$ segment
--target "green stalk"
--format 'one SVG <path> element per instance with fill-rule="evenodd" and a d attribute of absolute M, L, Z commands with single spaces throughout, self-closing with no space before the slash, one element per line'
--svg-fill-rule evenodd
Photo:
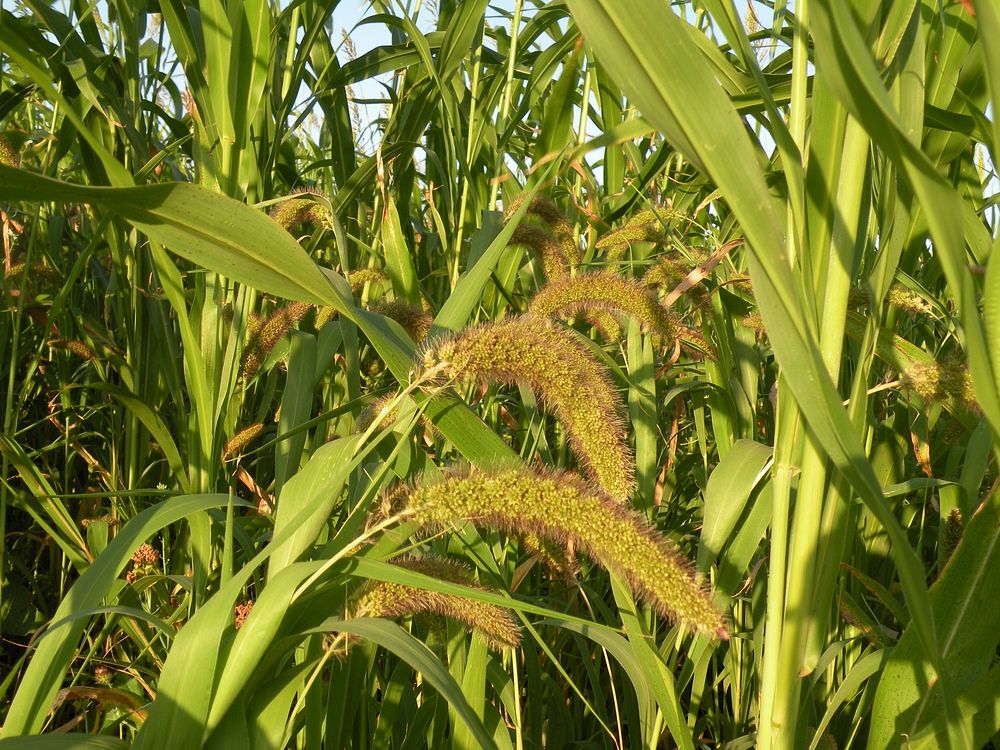
<path fill-rule="evenodd" d="M 482 52 L 482 43 L 475 49 L 472 60 L 472 72 L 470 88 L 469 120 L 466 133 L 465 170 L 466 176 L 462 183 L 459 212 L 457 217 L 454 246 L 454 264 L 451 285 L 452 291 L 457 286 L 459 274 L 465 223 L 465 218 L 470 187 L 471 173 L 473 156 L 476 149 L 471 136 L 475 129 L 475 121 L 478 104 L 481 67 L 480 60 Z"/>
<path fill-rule="evenodd" d="M 497 130 L 498 136 L 502 128 L 508 127 L 514 81 L 514 72 L 517 60 L 518 44 L 518 37 L 520 30 L 523 0 L 515 0 L 511 24 L 510 43 L 510 48 L 507 56 L 505 78 L 500 110 L 497 120 Z M 503 175 L 504 163 L 504 152 L 498 149 L 494 169 L 494 179 L 490 188 L 489 199 L 487 206 L 488 210 L 495 210 L 500 188 L 499 178 Z"/>
<path fill-rule="evenodd" d="M 769 570 L 759 712 L 757 720 L 758 746 L 763 750 L 787 746 L 788 731 L 786 724 L 789 715 L 788 696 L 782 691 L 781 678 L 782 659 L 786 633 L 786 582 L 790 573 L 789 562 L 789 532 L 791 528 L 793 488 L 797 472 L 796 461 L 801 452 L 796 447 L 803 432 L 799 408 L 779 376 L 777 419 L 775 435 L 774 487 Z M 802 0 L 793 19 L 791 97 L 789 107 L 789 133 L 804 159 L 806 152 L 806 129 L 810 107 L 808 87 L 809 47 L 807 29 L 809 2 Z M 804 206 L 788 204 L 786 219 L 787 257 L 792 268 L 798 267 L 799 248 L 805 246 Z"/>

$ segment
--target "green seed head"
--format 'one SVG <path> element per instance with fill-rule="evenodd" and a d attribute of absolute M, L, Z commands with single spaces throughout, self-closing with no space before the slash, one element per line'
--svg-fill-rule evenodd
<path fill-rule="evenodd" d="M 0 164 L 11 167 L 16 168 L 19 166 L 19 158 L 7 140 L 0 134 Z"/>
<path fill-rule="evenodd" d="M 225 445 L 223 451 L 223 459 L 228 460 L 242 453 L 244 449 L 260 435 L 264 427 L 263 423 L 256 423 L 244 428 L 235 434 Z"/>
<path fill-rule="evenodd" d="M 628 250 L 631 245 L 640 242 L 646 242 L 661 245 L 668 243 L 667 237 L 663 234 L 662 229 L 673 213 L 663 208 L 659 209 L 648 209 L 641 211 L 632 217 L 622 226 L 605 234 L 596 242 L 595 247 L 604 251 L 606 258 L 610 260 L 619 260 Z"/>
<path fill-rule="evenodd" d="M 675 335 L 675 323 L 670 314 L 643 285 L 613 272 L 599 272 L 567 277 L 549 283 L 536 294 L 529 307 L 529 314 L 545 318 L 568 317 L 580 312 L 602 311 L 623 313 L 638 321 L 664 343 L 672 341 Z"/>
<path fill-rule="evenodd" d="M 369 310 L 395 320 L 410 336 L 417 344 L 424 340 L 431 327 L 433 319 L 431 315 L 422 309 L 416 308 L 402 300 L 382 300 L 369 303 Z"/>
<path fill-rule="evenodd" d="M 916 364 L 907 369 L 903 374 L 904 387 L 911 388 L 927 401 L 938 401 L 953 399 L 963 403 L 972 411 L 978 408 L 968 367 L 962 360 L 956 357 L 949 357 L 939 362 L 931 362 L 924 364 Z"/>
<path fill-rule="evenodd" d="M 565 250 L 550 231 L 539 227 L 521 224 L 514 232 L 509 243 L 524 245 L 534 252 L 541 259 L 543 272 L 547 280 L 553 280 L 568 275 L 571 262 L 566 255 Z"/>
<path fill-rule="evenodd" d="M 887 297 L 888 303 L 911 314 L 919 316 L 932 314 L 933 309 L 925 299 L 915 292 L 907 288 L 900 284 L 894 284 L 890 289 Z"/>
<path fill-rule="evenodd" d="M 248 336 L 248 342 L 243 351 L 243 358 L 241 370 L 242 376 L 245 380 L 249 380 L 257 371 L 277 344 L 304 316 L 312 306 L 307 303 L 298 301 L 289 303 L 276 309 L 252 336 Z"/>
<path fill-rule="evenodd" d="M 348 280 L 352 290 L 356 292 L 362 288 L 367 284 L 385 281 L 385 277 L 383 273 L 375 269 L 359 269 L 349 273 Z"/>
<path fill-rule="evenodd" d="M 270 217 L 287 231 L 291 231 L 296 227 L 307 222 L 333 230 L 333 222 L 328 199 L 320 191 L 305 189 L 301 189 L 293 192 L 289 198 L 275 205 L 270 212 Z"/>
<path fill-rule="evenodd" d="M 699 632 L 724 638 L 729 637 L 724 620 L 707 591 L 678 550 L 634 511 L 604 495 L 591 490 L 575 476 L 564 473 L 546 473 L 520 466 L 485 472 L 455 473 L 435 483 L 412 488 L 402 501 L 413 520 L 422 525 L 441 528 L 468 521 L 487 528 L 518 534 L 535 534 L 563 546 L 571 545 L 608 569 L 624 575 L 637 595 L 648 602 L 656 611 Z"/>
<path fill-rule="evenodd" d="M 555 415 L 563 427 L 576 455 L 586 467 L 589 475 L 607 494 L 621 501 L 628 501 L 634 489 L 634 468 L 620 414 L 623 410 L 619 394 L 612 386 L 602 366 L 576 340 L 571 331 L 550 326 L 532 316 L 522 316 L 471 328 L 443 340 L 437 340 L 421 354 L 423 372 L 439 372 L 444 379 L 486 381 L 511 385 L 522 383 L 531 388 Z"/>
<path fill-rule="evenodd" d="M 946 518 L 942 536 L 943 554 L 942 556 L 944 560 L 948 560 L 957 548 L 964 534 L 965 524 L 961 509 L 956 507 L 949 514 Z"/>
<path fill-rule="evenodd" d="M 580 253 L 579 246 L 573 235 L 573 227 L 562 212 L 551 199 L 545 196 L 539 195 L 534 198 L 527 212 L 527 216 L 536 218 L 545 224 L 560 246 L 569 266 L 574 267 L 580 263 Z M 516 200 L 505 213 L 505 221 L 509 219 L 521 204 L 522 200 Z"/>
<path fill-rule="evenodd" d="M 388 582 L 374 582 L 368 585 L 352 606 L 352 617 L 374 617 L 395 618 L 430 613 L 445 616 L 480 632 L 490 647 L 496 650 L 506 647 L 516 647 L 520 642 L 520 629 L 508 611 L 500 607 L 469 598 L 436 592 Z M 481 591 L 488 590 L 475 585 L 471 571 L 463 566 L 444 560 L 432 558 L 399 558 L 393 564 L 440 580 L 458 584 Z"/>

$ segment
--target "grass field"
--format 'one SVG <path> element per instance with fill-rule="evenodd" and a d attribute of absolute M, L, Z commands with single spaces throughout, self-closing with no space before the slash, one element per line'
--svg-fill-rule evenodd
<path fill-rule="evenodd" d="M 1000 733 L 1000 496 L 1000 260 L 995 263 L 1000 11 L 990 0 L 740 2 L 636 0 L 372 3 L 357 30 L 334 26 L 338 0 L 60 1 L 0 5 L 0 405 L 0 748 L 762 748 L 984 748 Z M 389 42 L 358 52 L 371 29 Z"/>

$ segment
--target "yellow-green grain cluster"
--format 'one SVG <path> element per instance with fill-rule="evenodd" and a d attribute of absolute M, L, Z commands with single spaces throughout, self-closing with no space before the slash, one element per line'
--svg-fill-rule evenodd
<path fill-rule="evenodd" d="M 352 291 L 358 291 L 367 284 L 380 282 L 386 280 L 385 275 L 380 271 L 376 269 L 360 269 L 352 271 L 348 274 L 348 281 L 351 287 Z"/>
<path fill-rule="evenodd" d="M 264 427 L 263 423 L 256 423 L 248 426 L 237 432 L 231 439 L 227 441 L 223 449 L 223 459 L 228 460 L 242 453 L 244 449 L 260 435 Z"/>
<path fill-rule="evenodd" d="M 369 310 L 394 320 L 404 329 L 415 342 L 420 343 L 425 339 L 431 327 L 433 319 L 429 313 L 402 300 L 390 300 L 384 299 L 369 303 Z"/>
<path fill-rule="evenodd" d="M 434 483 L 414 487 L 404 499 L 404 506 L 413 521 L 428 527 L 448 526 L 468 521 L 487 528 L 518 534 L 536 534 L 565 546 L 572 545 L 606 568 L 625 576 L 636 594 L 650 604 L 657 612 L 698 632 L 728 638 L 725 620 L 713 603 L 710 595 L 694 573 L 690 564 L 671 543 L 630 508 L 590 489 L 574 475 L 563 473 L 545 473 L 523 466 L 490 471 L 452 474 Z"/>
<path fill-rule="evenodd" d="M 605 234 L 596 242 L 595 247 L 605 252 L 605 257 L 611 260 L 617 260 L 621 258 L 632 244 L 643 242 L 658 244 L 664 244 L 668 241 L 662 231 L 662 227 L 669 215 L 665 209 L 647 209 L 633 216 L 622 226 Z"/>
<path fill-rule="evenodd" d="M 612 386 L 602 366 L 576 341 L 572 332 L 551 326 L 533 316 L 521 316 L 468 329 L 448 338 L 436 341 L 423 352 L 421 365 L 426 371 L 438 367 L 446 379 L 496 382 L 511 385 L 521 383 L 531 388 L 561 422 L 576 455 L 585 466 L 590 477 L 607 493 L 618 500 L 627 501 L 634 490 L 634 466 L 620 414 L 622 410 L 619 394 Z"/>
<path fill-rule="evenodd" d="M 564 249 L 554 235 L 546 228 L 522 224 L 514 232 L 509 243 L 522 245 L 528 248 L 540 258 L 545 278 L 550 281 L 568 275 L 571 263 Z"/>
<path fill-rule="evenodd" d="M 52 339 L 48 342 L 50 346 L 68 351 L 77 356 L 92 361 L 97 361 L 98 358 L 93 348 L 81 340 L 75 339 L 57 339 Z"/>
<path fill-rule="evenodd" d="M 19 160 L 18 156 L 5 138 L 0 134 L 0 164 L 11 167 L 17 168 L 19 165 Z"/>
<path fill-rule="evenodd" d="M 301 320 L 311 307 L 308 303 L 296 301 L 277 308 L 263 324 L 253 323 L 248 326 L 248 342 L 244 349 L 241 372 L 244 379 L 249 380 L 256 372 L 279 341 Z"/>
<path fill-rule="evenodd" d="M 526 219 L 535 218 L 547 226 L 548 230 L 559 245 L 569 267 L 573 267 L 580 263 L 580 255 L 579 246 L 574 237 L 572 226 L 563 213 L 549 197 L 538 195 L 532 201 L 526 212 Z M 521 204 L 523 200 L 517 199 L 505 212 L 505 220 L 509 220 Z"/>
<path fill-rule="evenodd" d="M 533 298 L 528 310 L 529 314 L 545 318 L 568 317 L 578 313 L 606 312 L 623 313 L 638 321 L 664 342 L 672 340 L 675 334 L 675 323 L 669 312 L 663 308 L 649 290 L 639 283 L 612 272 L 604 271 L 563 278 L 546 284 Z"/>
<path fill-rule="evenodd" d="M 912 365 L 905 370 L 902 378 L 904 386 L 912 389 L 927 401 L 938 401 L 953 399 L 963 403 L 968 409 L 976 409 L 977 406 L 970 373 L 966 364 L 956 357 L 949 357 L 939 362 L 934 361 Z"/>
<path fill-rule="evenodd" d="M 516 647 L 520 642 L 520 629 L 508 611 L 498 606 L 466 597 L 442 593 L 395 583 L 381 581 L 370 583 L 354 603 L 351 610 L 352 617 L 371 617 L 394 618 L 423 614 L 436 614 L 452 619 L 480 632 L 490 647 L 496 650 L 506 647 Z M 489 590 L 475 585 L 471 571 L 464 566 L 437 558 L 401 558 L 392 562 L 399 567 L 418 572 L 436 579 L 482 591 Z"/>
<path fill-rule="evenodd" d="M 324 205 L 325 197 L 321 192 L 306 189 L 296 191 L 293 195 L 277 204 L 271 210 L 269 216 L 287 231 L 291 231 L 296 227 L 307 222 L 319 226 L 332 229 L 333 223 L 329 209 Z"/>

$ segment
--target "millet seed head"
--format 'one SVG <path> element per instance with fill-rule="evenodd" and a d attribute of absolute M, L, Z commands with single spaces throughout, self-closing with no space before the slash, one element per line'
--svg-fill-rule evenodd
<path fill-rule="evenodd" d="M 443 616 L 461 623 L 483 635 L 488 645 L 496 651 L 504 647 L 516 648 L 520 642 L 520 628 L 506 609 L 470 598 L 426 590 L 400 584 L 379 581 L 369 583 L 351 606 L 351 617 L 373 617 L 396 618 L 429 613 Z M 428 557 L 421 558 L 407 557 L 394 560 L 392 564 L 444 581 L 481 591 L 489 591 L 475 584 L 471 571 L 467 568 L 451 561 Z"/>
<path fill-rule="evenodd" d="M 576 455 L 586 468 L 588 474 L 610 497 L 627 502 L 634 490 L 634 465 L 620 414 L 624 411 L 620 396 L 611 384 L 603 367 L 577 340 L 571 331 L 549 325 L 533 316 L 519 316 L 470 328 L 448 338 L 436 340 L 422 352 L 420 363 L 425 373 L 437 369 L 446 380 L 495 382 L 507 385 L 523 384 L 529 387 L 554 414 L 563 427 Z"/>
<path fill-rule="evenodd" d="M 402 300 L 391 300 L 383 299 L 369 303 L 369 310 L 395 320 L 417 344 L 422 342 L 426 337 L 432 325 L 433 319 L 430 313 L 420 308 L 417 308 Z"/>
<path fill-rule="evenodd" d="M 662 307 L 650 291 L 640 283 L 609 271 L 567 277 L 548 283 L 534 296 L 529 307 L 529 314 L 545 318 L 568 317 L 581 312 L 588 313 L 599 311 L 622 313 L 638 321 L 662 343 L 670 343 L 675 335 L 675 323 L 669 312 Z"/>
<path fill-rule="evenodd" d="M 514 231 L 509 244 L 518 244 L 527 247 L 541 259 L 542 269 L 546 279 L 551 281 L 568 275 L 571 265 L 571 261 L 566 255 L 565 250 L 551 231 L 540 227 L 522 224 Z"/>
<path fill-rule="evenodd" d="M 19 167 L 20 159 L 3 135 L 0 135 L 0 164 L 15 168 Z"/>
<path fill-rule="evenodd" d="M 437 482 L 414 486 L 402 500 L 411 520 L 429 527 L 447 527 L 469 521 L 486 528 L 522 535 L 532 534 L 581 551 L 603 566 L 624 576 L 636 594 L 662 615 L 702 633 L 727 639 L 726 621 L 692 567 L 676 548 L 633 510 L 590 488 L 573 474 L 543 472 L 523 465 L 488 471 L 465 471 L 449 474 Z"/>
<path fill-rule="evenodd" d="M 329 229 L 333 228 L 332 216 L 327 205 L 328 201 L 321 191 L 306 189 L 299 189 L 294 191 L 290 197 L 278 203 L 271 209 L 269 216 L 278 224 L 288 231 L 306 222 Z"/>

